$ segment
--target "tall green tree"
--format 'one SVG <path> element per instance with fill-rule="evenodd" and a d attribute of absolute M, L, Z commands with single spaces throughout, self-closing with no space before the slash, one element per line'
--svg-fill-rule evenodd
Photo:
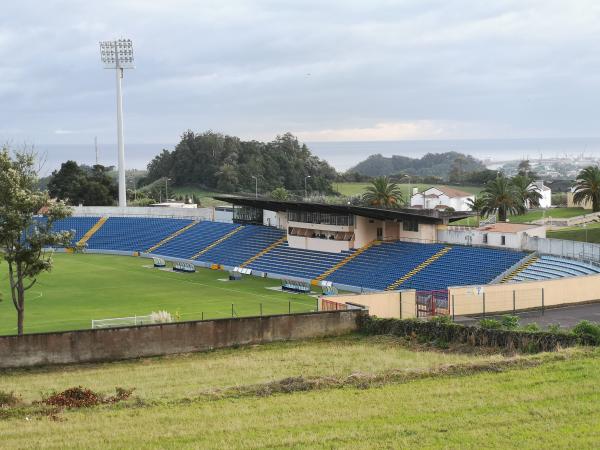
<path fill-rule="evenodd" d="M 387 177 L 376 177 L 371 181 L 371 185 L 367 186 L 363 195 L 363 201 L 371 206 L 386 208 L 396 208 L 400 206 L 402 202 L 402 193 L 398 184 L 392 181 Z"/>
<path fill-rule="evenodd" d="M 513 177 L 511 181 L 515 189 L 516 193 L 520 198 L 520 200 L 526 208 L 532 208 L 539 207 L 542 196 L 539 190 L 535 186 L 532 179 L 528 176 L 522 175 L 518 175 Z"/>
<path fill-rule="evenodd" d="M 26 293 L 36 282 L 38 274 L 51 270 L 53 264 L 51 254 L 46 253 L 45 249 L 58 246 L 68 246 L 72 237 L 71 232 L 54 232 L 51 227 L 55 221 L 70 215 L 70 210 L 61 202 L 50 202 L 48 192 L 39 190 L 37 174 L 35 168 L 35 155 L 26 152 L 16 153 L 12 157 L 7 148 L 0 150 L 0 250 L 3 258 L 8 265 L 8 279 L 11 297 L 17 313 L 17 333 L 23 335 L 26 303 Z M 37 217 L 40 212 L 44 212 L 44 220 Z"/>
<path fill-rule="evenodd" d="M 326 162 L 313 155 L 305 144 L 300 143 L 296 137 L 289 133 L 278 136 L 272 142 L 243 141 L 236 137 L 210 132 L 198 134 L 188 130 L 183 136 L 173 151 L 164 150 L 150 162 L 146 179 L 140 185 L 146 185 L 164 177 L 172 178 L 174 186 L 192 185 L 231 192 L 240 191 L 254 192 L 254 182 L 252 177 L 258 177 L 261 181 L 259 188 L 262 192 L 268 192 L 281 186 L 291 191 L 302 191 L 304 187 L 304 179 L 308 175 L 307 183 L 311 191 L 332 192 L 331 182 L 336 178 L 336 171 Z"/>
<path fill-rule="evenodd" d="M 92 167 L 80 166 L 74 161 L 67 161 L 61 165 L 60 170 L 53 172 L 48 183 L 48 189 L 51 196 L 58 199 L 67 202 L 72 205 L 77 205 L 110 206 L 114 203 L 118 193 L 118 189 L 115 180 L 109 176 L 109 169 L 101 165 L 96 165 Z"/>
<path fill-rule="evenodd" d="M 506 221 L 508 214 L 521 214 L 526 210 L 522 199 L 519 195 L 512 181 L 501 173 L 493 180 L 487 183 L 485 188 L 481 195 L 485 205 L 481 211 L 483 215 L 498 214 L 498 220 L 502 221 Z"/>
<path fill-rule="evenodd" d="M 578 174 L 575 185 L 574 195 L 573 199 L 575 203 L 582 204 L 588 201 L 592 203 L 592 208 L 594 212 L 600 211 L 600 169 L 596 166 L 590 166 L 585 168 Z"/>

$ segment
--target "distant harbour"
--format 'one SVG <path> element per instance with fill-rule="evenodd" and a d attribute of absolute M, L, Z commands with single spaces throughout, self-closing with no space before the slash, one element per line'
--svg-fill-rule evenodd
<path fill-rule="evenodd" d="M 600 158 L 600 137 L 586 138 L 479 139 L 465 140 L 414 140 L 392 141 L 350 141 L 306 142 L 313 153 L 326 160 L 338 170 L 344 171 L 373 154 L 380 153 L 385 156 L 399 155 L 413 157 L 420 157 L 427 153 L 439 153 L 454 151 L 469 154 L 479 159 L 490 162 L 498 162 L 526 158 L 530 159 L 566 157 L 575 158 L 583 155 L 587 157 Z M 80 163 L 95 164 L 95 151 L 93 141 L 88 144 L 36 144 L 35 148 L 46 160 L 42 175 L 48 174 L 66 160 L 73 159 Z M 164 149 L 173 150 L 175 143 L 131 143 L 126 145 L 127 168 L 144 169 L 150 160 Z M 116 165 L 116 143 L 106 144 L 99 142 L 99 163 L 107 165 Z"/>

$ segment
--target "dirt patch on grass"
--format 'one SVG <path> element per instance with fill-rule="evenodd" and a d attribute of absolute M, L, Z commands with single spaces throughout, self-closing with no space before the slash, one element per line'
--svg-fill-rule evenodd
<path fill-rule="evenodd" d="M 404 383 L 421 379 L 445 376 L 465 376 L 485 372 L 502 372 L 507 370 L 531 368 L 549 362 L 567 360 L 577 356 L 569 353 L 553 353 L 529 357 L 517 356 L 495 361 L 461 364 L 451 364 L 429 369 L 410 369 L 390 370 L 377 373 L 354 373 L 346 377 L 324 376 L 306 377 L 302 376 L 290 377 L 266 383 L 232 387 L 212 390 L 201 393 L 198 399 L 214 400 L 227 398 L 250 397 L 263 397 L 278 394 L 328 389 L 353 388 L 366 389 L 391 384 Z"/>

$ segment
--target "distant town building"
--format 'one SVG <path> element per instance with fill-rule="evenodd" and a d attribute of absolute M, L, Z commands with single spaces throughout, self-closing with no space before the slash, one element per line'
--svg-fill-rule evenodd
<path fill-rule="evenodd" d="M 416 187 L 411 198 L 410 207 L 426 209 L 441 209 L 452 208 L 456 211 L 470 211 L 470 207 L 467 201 L 475 199 L 475 195 L 470 193 L 446 186 L 440 186 L 436 187 L 431 187 L 419 193 Z"/>
<path fill-rule="evenodd" d="M 551 208 L 551 200 L 552 192 L 550 188 L 544 184 L 544 182 L 540 180 L 536 180 L 530 184 L 529 188 L 535 190 L 541 194 L 541 197 L 539 201 L 539 208 Z M 528 201 L 526 207 L 530 208 L 531 206 Z"/>

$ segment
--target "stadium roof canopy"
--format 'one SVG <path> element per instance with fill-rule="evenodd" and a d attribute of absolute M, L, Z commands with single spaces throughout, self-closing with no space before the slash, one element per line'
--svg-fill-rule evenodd
<path fill-rule="evenodd" d="M 283 201 L 263 198 L 229 195 L 213 196 L 214 199 L 230 203 L 234 205 L 253 207 L 259 209 L 274 211 L 284 211 L 293 210 L 297 211 L 320 212 L 336 214 L 351 214 L 381 220 L 417 220 L 422 223 L 447 223 L 473 216 L 473 213 L 465 212 L 454 212 L 435 210 L 411 209 L 406 208 L 400 209 L 388 209 L 348 205 L 290 201 Z"/>

